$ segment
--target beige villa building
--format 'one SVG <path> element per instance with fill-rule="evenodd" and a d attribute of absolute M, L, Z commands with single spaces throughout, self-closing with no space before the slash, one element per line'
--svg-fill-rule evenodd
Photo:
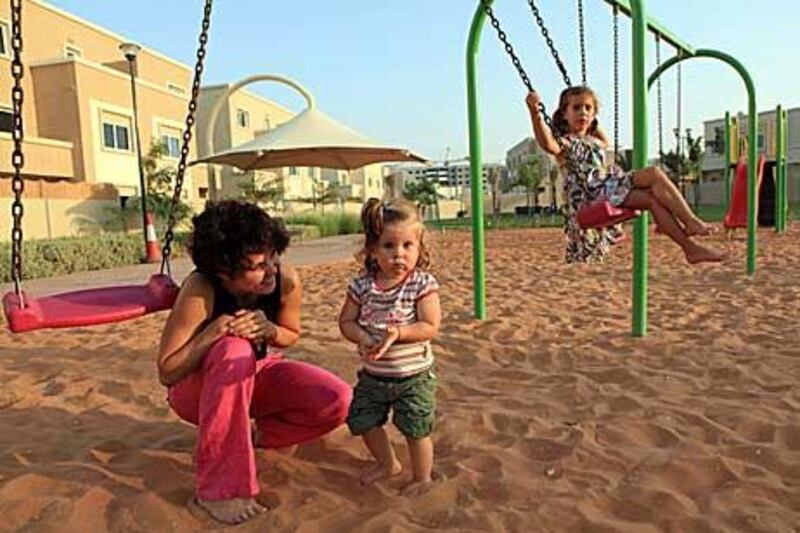
<path fill-rule="evenodd" d="M 92 233 L 109 229 L 114 213 L 132 197 L 140 195 L 131 82 L 129 64 L 119 48 L 121 44 L 137 41 L 114 33 L 41 0 L 23 0 L 24 176 L 25 180 L 23 229 L 26 240 Z M 184 184 L 183 200 L 199 211 L 207 199 L 242 197 L 241 183 L 250 182 L 259 186 L 277 179 L 284 192 L 280 201 L 264 207 L 285 214 L 307 211 L 324 196 L 330 211 L 337 207 L 355 213 L 367 197 L 384 195 L 384 165 L 378 164 L 349 172 L 330 169 L 292 167 L 246 172 L 229 167 L 217 168 L 217 190 L 210 190 L 208 165 L 189 166 Z M 168 148 L 160 164 L 177 165 L 193 75 L 193 66 L 183 64 L 150 49 L 142 48 L 136 60 L 135 79 L 138 121 L 143 155 L 157 142 Z M 294 112 L 248 90 L 234 92 L 218 118 L 213 145 L 215 151 L 238 145 L 293 118 Z M 10 239 L 12 189 L 11 142 L 11 79 L 10 7 L 0 2 L 0 212 L 9 214 L 0 218 L 0 242 Z M 207 153 L 206 129 L 211 109 L 230 85 L 203 86 L 199 100 L 189 162 Z M 196 42 L 186 42 L 194 50 Z"/>
<path fill-rule="evenodd" d="M 119 45 L 129 40 L 39 0 L 25 0 L 23 5 L 24 119 L 25 186 L 23 227 L 26 238 L 47 238 L 100 230 L 111 206 L 117 206 L 127 198 L 139 194 L 139 178 L 134 135 L 131 85 L 128 62 L 119 50 Z M 166 164 L 177 160 L 193 71 L 190 67 L 144 47 L 138 55 L 136 85 L 142 151 L 146 153 L 155 139 L 169 146 Z M 10 213 L 11 192 L 10 179 L 11 126 L 10 15 L 7 2 L 0 5 L 0 211 Z M 195 204 L 199 196 L 189 171 L 183 199 Z M 0 216 L 0 240 L 9 240 L 10 216 Z"/>

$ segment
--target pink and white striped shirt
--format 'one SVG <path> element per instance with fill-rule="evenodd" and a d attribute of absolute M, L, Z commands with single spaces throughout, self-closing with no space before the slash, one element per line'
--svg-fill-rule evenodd
<path fill-rule="evenodd" d="M 348 287 L 348 297 L 360 307 L 358 324 L 372 334 L 378 335 L 390 326 L 404 326 L 417 322 L 416 303 L 439 289 L 439 285 L 433 275 L 415 268 L 405 279 L 393 287 L 383 288 L 371 273 L 353 279 Z M 394 343 L 378 361 L 364 362 L 364 370 L 371 374 L 390 377 L 406 377 L 428 370 L 433 364 L 434 360 L 430 341 L 409 343 Z"/>

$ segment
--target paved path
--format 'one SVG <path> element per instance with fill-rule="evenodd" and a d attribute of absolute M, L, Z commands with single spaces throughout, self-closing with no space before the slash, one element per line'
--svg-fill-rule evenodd
<path fill-rule="evenodd" d="M 22 288 L 37 296 L 101 286 L 108 286 L 145 283 L 151 274 L 157 272 L 161 265 L 142 264 L 87 272 L 83 272 L 57 277 L 25 281 Z M 309 265 L 320 264 L 352 258 L 364 238 L 359 235 L 339 235 L 291 245 L 286 253 L 286 260 L 293 265 Z M 182 257 L 171 261 L 173 277 L 180 283 L 193 267 L 189 257 Z"/>

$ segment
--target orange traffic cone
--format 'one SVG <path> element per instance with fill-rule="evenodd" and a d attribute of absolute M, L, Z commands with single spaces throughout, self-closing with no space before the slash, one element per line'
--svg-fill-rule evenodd
<path fill-rule="evenodd" d="M 156 234 L 153 217 L 151 213 L 147 212 L 145 216 L 146 224 L 146 263 L 156 263 L 161 261 L 161 254 L 160 245 Z"/>

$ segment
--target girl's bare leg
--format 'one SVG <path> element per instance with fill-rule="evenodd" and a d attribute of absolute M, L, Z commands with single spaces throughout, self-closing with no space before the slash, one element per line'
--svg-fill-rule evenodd
<path fill-rule="evenodd" d="M 433 443 L 431 437 L 424 437 L 420 439 L 415 439 L 407 437 L 407 442 L 412 465 L 413 475 L 413 479 L 411 483 L 402 490 L 404 494 L 414 493 L 432 481 L 433 451 Z"/>
<path fill-rule="evenodd" d="M 713 227 L 703 221 L 694 214 L 676 186 L 659 167 L 649 167 L 633 173 L 633 183 L 635 188 L 639 189 L 650 190 L 656 199 L 685 226 L 686 232 L 689 236 L 696 235 L 708 235 L 713 233 Z"/>
<path fill-rule="evenodd" d="M 377 427 L 365 433 L 362 437 L 369 450 L 377 462 L 377 464 L 363 473 L 360 480 L 362 485 L 368 485 L 385 478 L 396 476 L 402 472 L 402 465 L 398 460 L 384 427 Z"/>
<path fill-rule="evenodd" d="M 698 244 L 682 229 L 673 215 L 649 191 L 634 189 L 627 196 L 622 206 L 630 208 L 650 211 L 661 230 L 683 250 L 687 260 L 691 264 L 702 262 L 718 262 L 723 259 L 724 254 L 713 249 Z"/>

